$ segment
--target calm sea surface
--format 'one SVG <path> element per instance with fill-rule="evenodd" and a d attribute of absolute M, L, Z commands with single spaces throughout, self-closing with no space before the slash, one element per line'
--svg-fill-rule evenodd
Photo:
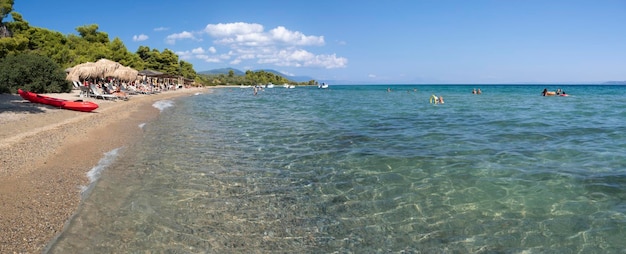
<path fill-rule="evenodd" d="M 51 253 L 142 253 L 149 251 L 164 253 L 386 253 L 393 252 L 416 253 L 626 253 L 626 86 L 561 86 L 570 97 L 541 97 L 544 86 L 553 91 L 560 86 L 497 85 L 465 86 L 382 86 L 331 86 L 328 90 L 309 87 L 266 89 L 254 97 L 252 89 L 230 88 L 217 89 L 212 93 L 155 103 L 162 111 L 158 120 L 142 125 L 145 139 L 139 144 L 110 151 L 90 173 L 95 181 L 84 193 L 85 200 L 62 234 L 48 246 Z M 429 104 L 430 94 L 443 95 L 446 104 Z M 472 88 L 482 88 L 482 95 L 471 95 Z"/>

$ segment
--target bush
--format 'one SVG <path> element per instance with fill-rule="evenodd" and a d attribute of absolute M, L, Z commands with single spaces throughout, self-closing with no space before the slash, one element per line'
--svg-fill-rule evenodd
<path fill-rule="evenodd" d="M 16 93 L 18 88 L 38 93 L 51 93 L 70 92 L 72 88 L 72 84 L 65 79 L 66 75 L 63 69 L 54 61 L 47 57 L 28 53 L 16 55 L 10 55 L 4 58 L 0 59 L 0 93 Z"/>

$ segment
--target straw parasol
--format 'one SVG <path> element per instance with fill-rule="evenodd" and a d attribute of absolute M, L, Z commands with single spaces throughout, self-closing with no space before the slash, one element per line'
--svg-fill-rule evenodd
<path fill-rule="evenodd" d="M 112 77 L 127 81 L 132 81 L 137 79 L 138 71 L 129 67 L 123 66 L 121 66 L 113 71 L 112 73 L 107 73 L 106 76 L 108 77 Z"/>
<path fill-rule="evenodd" d="M 124 66 L 116 62 L 106 59 L 102 58 L 104 59 L 101 59 L 96 62 L 95 63 L 96 68 L 104 74 L 104 75 L 112 73 L 117 69 L 121 67 L 123 67 Z"/>
<path fill-rule="evenodd" d="M 66 78 L 67 80 L 72 81 L 77 81 L 81 79 L 84 79 L 101 77 L 103 73 L 101 73 L 93 62 L 86 62 L 72 67 Z"/>
<path fill-rule="evenodd" d="M 129 67 L 124 66 L 116 62 L 106 59 L 101 59 L 94 63 L 90 62 L 84 63 L 74 66 L 68 74 L 66 79 L 70 81 L 76 81 L 82 79 L 111 77 L 126 80 L 128 81 L 136 79 L 138 71 L 135 70 Z"/>

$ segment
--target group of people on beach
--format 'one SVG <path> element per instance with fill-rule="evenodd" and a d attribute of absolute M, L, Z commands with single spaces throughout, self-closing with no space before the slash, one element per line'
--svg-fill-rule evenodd
<path fill-rule="evenodd" d="M 127 99 L 129 98 L 127 93 L 122 91 L 121 89 L 121 85 L 103 84 L 101 83 L 103 82 L 98 82 L 98 86 L 97 87 L 103 90 L 104 94 L 107 94 L 114 95 L 125 100 L 129 100 Z"/>

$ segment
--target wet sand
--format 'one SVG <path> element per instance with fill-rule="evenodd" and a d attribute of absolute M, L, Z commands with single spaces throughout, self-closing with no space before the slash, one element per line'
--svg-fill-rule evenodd
<path fill-rule="evenodd" d="M 142 136 L 139 124 L 149 122 L 158 116 L 159 110 L 151 106 L 155 101 L 183 96 L 191 96 L 197 93 L 209 93 L 211 89 L 199 88 L 192 88 L 164 92 L 152 95 L 134 95 L 127 101 L 107 101 L 88 98 L 82 99 L 96 102 L 100 107 L 93 112 L 88 113 L 59 109 L 39 104 L 28 103 L 18 95 L 0 94 L 0 253 L 40 253 L 53 238 L 63 229 L 64 225 L 80 204 L 80 187 L 88 185 L 89 180 L 86 174 L 103 157 L 104 153 L 138 140 Z M 78 99 L 78 91 L 65 94 L 50 94 L 56 98 Z"/>

